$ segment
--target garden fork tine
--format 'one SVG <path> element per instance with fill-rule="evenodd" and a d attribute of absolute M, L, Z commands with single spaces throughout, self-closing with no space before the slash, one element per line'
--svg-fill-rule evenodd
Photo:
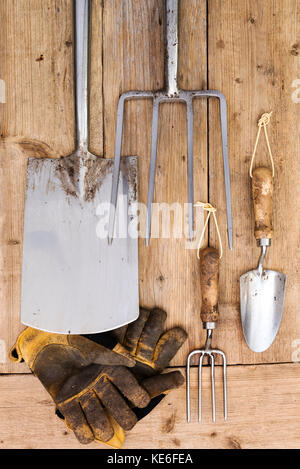
<path fill-rule="evenodd" d="M 166 31 L 167 35 L 166 48 L 166 90 L 156 92 L 148 91 L 130 91 L 122 94 L 119 99 L 117 115 L 114 167 L 108 237 L 110 244 L 113 240 L 117 199 L 122 139 L 124 104 L 126 100 L 144 98 L 153 98 L 152 130 L 150 168 L 148 192 L 146 236 L 146 246 L 150 243 L 151 231 L 152 206 L 154 193 L 157 149 L 159 108 L 161 102 L 185 102 L 187 107 L 187 139 L 188 191 L 189 236 L 192 241 L 194 234 L 194 189 L 193 166 L 193 99 L 199 97 L 203 98 L 214 97 L 220 100 L 220 116 L 224 173 L 227 216 L 227 227 L 229 248 L 232 249 L 232 226 L 231 195 L 228 150 L 227 133 L 227 111 L 226 100 L 223 94 L 215 90 L 193 91 L 179 90 L 177 83 L 178 57 L 178 12 L 179 0 L 166 0 L 166 16 L 167 20 Z"/>
<path fill-rule="evenodd" d="M 190 369 L 192 356 L 200 355 L 198 369 L 198 421 L 201 422 L 202 418 L 202 373 L 203 359 L 207 354 L 211 368 L 211 385 L 212 407 L 212 419 L 215 424 L 216 416 L 215 391 L 215 359 L 214 355 L 219 355 L 222 357 L 223 369 L 223 394 L 224 420 L 227 420 L 227 390 L 226 367 L 226 355 L 220 350 L 211 348 L 212 336 L 213 331 L 216 327 L 219 315 L 218 306 L 218 287 L 219 265 L 219 256 L 217 250 L 213 248 L 205 248 L 201 253 L 200 271 L 201 281 L 201 290 L 202 298 L 201 317 L 204 328 L 207 332 L 206 342 L 204 348 L 195 350 L 188 355 L 186 371 L 187 375 L 187 421 L 191 422 L 190 387 Z"/>

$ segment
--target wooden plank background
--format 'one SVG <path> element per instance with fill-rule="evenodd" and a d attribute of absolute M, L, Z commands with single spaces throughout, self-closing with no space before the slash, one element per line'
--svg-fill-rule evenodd
<path fill-rule="evenodd" d="M 157 408 L 141 421 L 127 435 L 123 449 L 145 448 L 168 449 L 215 448 L 222 449 L 269 448 L 298 448 L 300 427 L 300 383 L 299 366 L 294 364 L 277 365 L 243 366 L 230 366 L 228 372 L 229 419 L 226 424 L 222 419 L 222 399 L 219 373 L 217 373 L 217 420 L 215 424 L 210 424 L 209 373 L 204 369 L 203 380 L 203 424 L 197 423 L 196 403 L 197 387 L 196 369 L 192 374 L 193 416 L 191 424 L 186 423 L 185 406 L 185 391 L 184 387 L 170 393 Z M 0 448 L 24 448 L 28 449 L 45 448 L 86 448 L 97 449 L 108 447 L 96 442 L 86 446 L 79 445 L 72 433 L 54 414 L 54 407 L 50 397 L 37 379 L 30 375 L 3 375 L 0 381 L 1 402 L 0 407 Z"/>
<path fill-rule="evenodd" d="M 292 342 L 300 336 L 300 318 L 296 311 L 299 300 L 299 220 L 294 215 L 299 208 L 300 192 L 297 184 L 300 167 L 300 132 L 299 106 L 292 101 L 292 83 L 300 74 L 300 57 L 298 53 L 300 34 L 300 2 L 296 0 L 260 2 L 256 1 L 221 0 L 208 2 L 209 43 L 208 52 L 209 87 L 223 90 L 228 102 L 229 126 L 229 140 L 234 226 L 234 252 L 226 249 L 221 267 L 220 301 L 223 306 L 223 322 L 218 329 L 216 341 L 227 351 L 226 344 L 233 344 L 228 356 L 231 363 L 270 363 L 291 361 Z M 257 354 L 250 351 L 243 340 L 240 324 L 239 301 L 239 275 L 257 266 L 259 252 L 253 234 L 254 223 L 250 195 L 249 167 L 257 131 L 257 120 L 263 112 L 273 111 L 269 132 L 275 166 L 273 210 L 274 237 L 266 259 L 265 266 L 287 274 L 287 287 L 284 313 L 278 335 L 271 347 L 265 353 Z M 219 208 L 220 226 L 225 227 L 225 213 L 222 166 L 219 141 L 216 136 L 217 124 L 217 111 L 213 107 L 209 115 L 210 141 L 210 164 L 209 187 L 210 201 Z M 256 163 L 269 164 L 266 146 L 263 135 L 258 147 Z M 215 232 L 211 232 L 211 242 L 216 243 Z"/>
<path fill-rule="evenodd" d="M 218 216 L 224 247 L 220 278 L 220 324 L 214 336 L 214 343 L 226 352 L 229 365 L 270 364 L 275 385 L 281 390 L 280 371 L 292 369 L 291 380 L 299 378 L 299 367 L 281 368 L 278 363 L 291 363 L 300 335 L 300 321 L 297 309 L 299 301 L 299 186 L 298 182 L 300 141 L 299 104 L 294 83 L 300 79 L 300 0 L 180 0 L 179 87 L 186 89 L 218 89 L 224 93 L 228 102 L 229 143 L 234 229 L 234 251 L 228 251 L 226 235 L 226 217 L 218 104 L 214 101 L 198 100 L 194 105 L 195 120 L 194 125 L 195 200 L 209 201 L 218 208 Z M 0 0 L 0 78 L 6 84 L 6 103 L 0 103 L 0 373 L 28 373 L 27 366 L 8 363 L 7 354 L 22 326 L 19 321 L 23 218 L 26 162 L 27 157 L 56 157 L 69 155 L 74 149 L 73 31 L 72 0 Z M 92 0 L 92 23 L 90 103 L 90 149 L 101 157 L 113 157 L 117 100 L 121 92 L 136 89 L 155 90 L 163 87 L 164 69 L 164 32 L 165 16 L 163 0 Z M 269 132 L 275 163 L 274 225 L 275 236 L 267 257 L 266 266 L 286 273 L 288 278 L 284 315 L 276 340 L 266 352 L 256 355 L 248 349 L 242 337 L 239 308 L 239 276 L 256 265 L 259 253 L 253 234 L 253 218 L 250 199 L 249 164 L 257 130 L 257 120 L 263 112 L 273 110 Z M 139 243 L 140 299 L 144 306 L 161 306 L 168 312 L 168 325 L 183 325 L 189 333 L 189 339 L 171 365 L 183 367 L 188 351 L 203 343 L 205 339 L 199 316 L 200 307 L 199 266 L 195 250 L 187 249 L 185 239 L 152 239 L 149 249 L 142 238 Z M 165 104 L 161 106 L 155 202 L 187 202 L 185 109 L 182 104 Z M 146 203 L 151 132 L 151 102 L 140 100 L 126 104 L 122 154 L 139 156 L 139 200 Z M 264 444 L 250 436 L 245 445 L 281 444 L 275 420 L 267 413 L 269 419 Z M 293 399 L 287 409 L 278 407 L 278 423 L 288 413 L 284 428 L 291 428 L 293 415 L 299 410 Z M 27 378 L 31 386 L 31 376 L 0 377 L 0 386 L 23 386 Z M 268 163 L 263 136 L 258 151 L 257 163 Z M 231 367 L 238 370 L 251 380 L 251 367 Z M 216 232 L 211 224 L 209 236 L 210 244 L 216 246 Z M 208 438 L 203 446 L 226 445 Z M 295 445 L 294 431 L 284 441 L 291 446 Z M 173 443 L 157 436 L 156 445 Z M 129 435 L 128 445 L 134 445 L 135 431 Z M 34 390 L 36 402 L 41 398 L 37 386 Z M 252 400 L 246 406 L 250 415 L 254 404 Z M 167 413 L 167 404 L 162 404 L 161 416 Z M 257 395 L 262 396 L 265 390 L 262 385 Z M 36 445 L 33 433 L 29 445 Z M 269 368 L 261 366 L 262 374 Z M 180 415 L 184 415 L 183 400 Z M 17 406 L 10 414 L 20 410 Z"/>

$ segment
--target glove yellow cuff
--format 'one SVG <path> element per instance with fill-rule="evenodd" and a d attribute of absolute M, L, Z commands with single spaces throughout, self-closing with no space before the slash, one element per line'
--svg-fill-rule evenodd
<path fill-rule="evenodd" d="M 37 330 L 30 327 L 27 327 L 19 336 L 16 342 L 10 351 L 9 356 L 12 361 L 19 362 L 23 360 L 28 364 L 31 369 L 33 368 L 35 359 L 38 354 L 47 346 L 53 344 L 68 345 L 68 336 L 50 333 Z"/>

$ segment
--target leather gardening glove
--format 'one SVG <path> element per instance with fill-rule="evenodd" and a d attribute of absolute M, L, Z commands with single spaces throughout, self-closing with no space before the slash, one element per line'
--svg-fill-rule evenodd
<path fill-rule="evenodd" d="M 180 327 L 175 327 L 163 333 L 164 326 L 167 316 L 166 312 L 158 308 L 151 310 L 140 308 L 140 314 L 138 319 L 127 326 L 112 331 L 112 333 L 119 341 L 132 357 L 136 361 L 136 365 L 131 370 L 140 383 L 142 387 L 146 389 L 152 400 L 147 407 L 142 408 L 134 408 L 133 410 L 139 420 L 149 413 L 165 396 L 169 391 L 182 385 L 184 381 L 182 374 L 178 371 L 162 374 L 161 373 L 169 364 L 187 338 L 187 333 Z M 102 334 L 86 336 L 97 341 Z"/>
<path fill-rule="evenodd" d="M 166 312 L 158 308 L 151 310 L 140 308 L 139 318 L 135 321 L 124 328 L 116 329 L 113 333 L 123 347 L 127 350 L 131 357 L 135 360 L 136 364 L 133 370 L 137 376 L 151 376 L 156 375 L 165 369 L 187 338 L 187 333 L 180 327 L 175 327 L 164 332 L 164 326 L 167 316 Z"/>
<path fill-rule="evenodd" d="M 147 406 L 150 401 L 149 395 L 138 383 L 136 379 L 127 367 L 134 367 L 135 361 L 115 339 L 114 343 L 109 339 L 111 349 L 107 348 L 107 334 L 98 334 L 98 344 L 80 335 L 63 335 L 44 332 L 31 328 L 26 328 L 20 335 L 10 354 L 11 359 L 15 361 L 25 361 L 33 372 L 40 380 L 55 402 L 58 409 L 65 419 L 67 425 L 74 433 L 80 442 L 86 444 L 96 439 L 118 448 L 122 446 L 125 436 L 124 430 L 129 430 L 136 424 L 137 418 L 130 406 L 139 408 Z"/>

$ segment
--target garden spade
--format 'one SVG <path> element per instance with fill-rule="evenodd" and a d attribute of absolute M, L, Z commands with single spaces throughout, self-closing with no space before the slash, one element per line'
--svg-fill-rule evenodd
<path fill-rule="evenodd" d="M 272 198 L 273 188 L 272 173 L 268 168 L 262 167 L 258 167 L 253 171 L 252 186 L 252 193 L 254 209 L 255 223 L 255 236 L 257 243 L 261 248 L 261 252 L 257 268 L 246 273 L 240 277 L 240 302 L 242 325 L 245 339 L 250 349 L 256 352 L 262 352 L 269 348 L 274 340 L 280 325 L 283 310 L 286 280 L 285 274 L 272 270 L 264 269 L 263 264 L 267 249 L 271 244 L 271 239 L 273 234 L 272 221 Z"/>
<path fill-rule="evenodd" d="M 122 167 L 119 180 L 118 201 L 121 207 L 116 214 L 117 222 L 114 244 L 108 245 L 107 230 L 112 182 L 113 160 L 96 157 L 88 151 L 88 78 L 89 0 L 75 0 L 76 34 L 76 94 L 77 148 L 73 155 L 56 159 L 28 159 L 24 226 L 22 286 L 21 303 L 21 322 L 29 326 L 54 333 L 73 334 L 97 333 L 116 328 L 135 320 L 139 313 L 138 282 L 138 246 L 134 228 L 137 221 L 137 159 L 133 157 L 122 158 Z"/>

